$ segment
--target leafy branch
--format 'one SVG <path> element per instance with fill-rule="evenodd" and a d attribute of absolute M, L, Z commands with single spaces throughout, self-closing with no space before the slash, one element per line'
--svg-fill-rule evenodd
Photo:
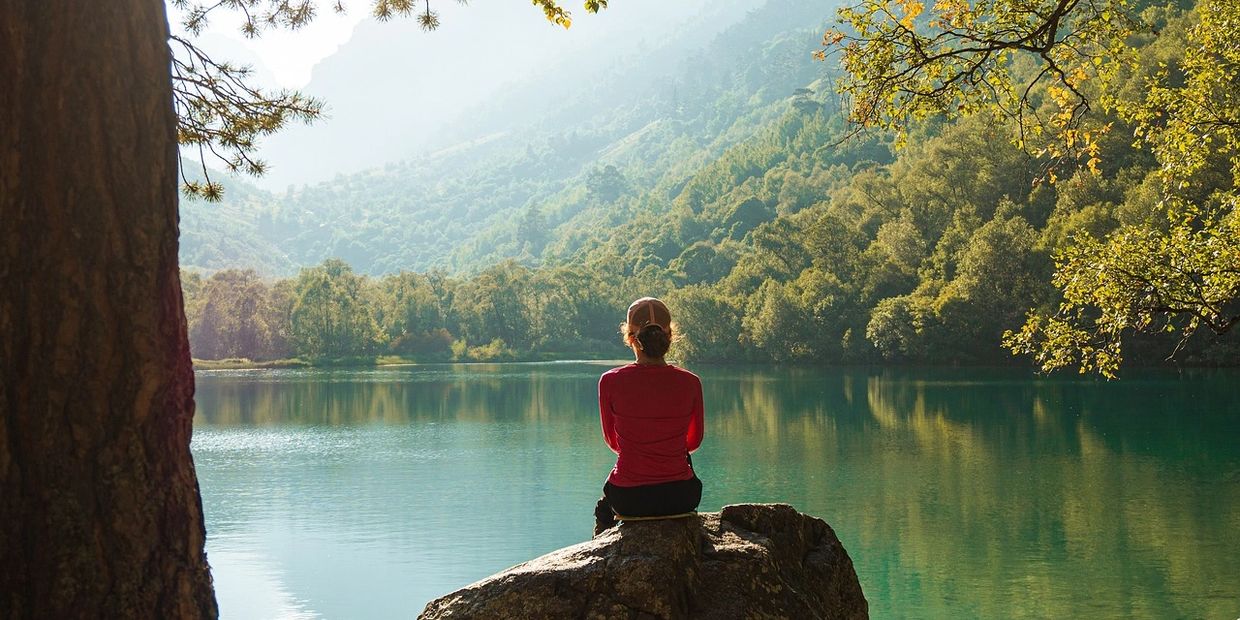
<path fill-rule="evenodd" d="M 1052 283 L 1064 294 L 1055 314 L 1030 313 L 1022 329 L 1005 333 L 1004 344 L 1016 354 L 1030 354 L 1045 371 L 1071 366 L 1108 377 L 1115 377 L 1122 359 L 1123 338 L 1130 332 L 1179 333 L 1179 341 L 1167 359 L 1173 358 L 1200 328 L 1221 337 L 1240 323 L 1240 249 L 1235 242 L 1240 234 L 1240 223 L 1230 217 L 1226 222 L 1195 226 L 1179 226 L 1165 232 L 1130 225 L 1100 241 L 1083 235 L 1057 258 L 1058 268 Z"/>
<path fill-rule="evenodd" d="M 855 127 L 894 130 L 902 139 L 909 125 L 933 116 L 956 118 L 986 111 L 1016 126 L 1015 143 L 1026 149 L 1035 138 L 1042 142 L 1036 154 L 1050 157 L 1052 165 L 1067 156 L 1087 157 L 1087 166 L 1096 169 L 1097 137 L 1107 129 L 1080 129 L 1095 99 L 1088 86 L 1096 82 L 1101 89 L 1132 61 L 1133 52 L 1127 43 L 1132 35 L 1150 30 L 1133 13 L 1129 0 L 935 0 L 929 10 L 921 0 L 866 0 L 839 10 L 839 27 L 827 31 L 817 57 L 824 60 L 838 55 L 845 72 L 836 87 L 848 102 L 849 118 Z"/>
<path fill-rule="evenodd" d="M 184 193 L 215 201 L 222 196 L 222 185 L 212 180 L 206 164 L 208 154 L 225 165 L 230 172 L 243 172 L 257 177 L 265 172 L 266 164 L 254 156 L 258 139 L 279 130 L 291 120 L 311 121 L 321 115 L 323 103 L 294 91 L 283 90 L 269 94 L 249 83 L 251 69 L 216 62 L 186 39 L 172 35 L 169 42 L 181 52 L 173 56 L 172 67 L 174 108 L 178 121 L 178 143 L 198 150 L 205 181 L 189 180 L 181 170 Z"/>
<path fill-rule="evenodd" d="M 850 119 L 856 126 L 891 129 L 903 136 L 908 125 L 931 116 L 954 118 L 985 112 L 1016 125 L 1015 142 L 1025 149 L 1034 138 L 1042 143 L 1034 152 L 1052 162 L 1044 169 L 1053 183 L 1055 162 L 1072 157 L 1097 175 L 1100 156 L 1099 137 L 1113 126 L 1092 121 L 1095 106 L 1132 128 L 1137 144 L 1149 147 L 1159 166 L 1153 171 L 1162 223 L 1156 217 L 1122 227 L 1099 240 L 1082 234 L 1057 256 L 1054 283 L 1063 297 L 1055 312 L 1030 311 L 1023 328 L 1005 335 L 1004 344 L 1015 353 L 1031 355 L 1045 371 L 1071 366 L 1113 378 L 1122 362 L 1123 339 L 1133 333 L 1180 332 L 1172 357 L 1201 329 L 1222 336 L 1240 323 L 1240 81 L 1240 4 L 1230 0 L 1199 0 L 1194 10 L 1178 16 L 1168 9 L 1135 15 L 1135 0 L 935 0 L 929 11 L 921 0 L 864 0 L 840 11 L 840 27 L 825 33 L 820 59 L 840 53 L 846 73 L 837 86 L 850 100 Z M 1184 42 L 1173 58 L 1145 57 L 1130 43 L 1160 31 L 1141 18 L 1169 14 Z"/>

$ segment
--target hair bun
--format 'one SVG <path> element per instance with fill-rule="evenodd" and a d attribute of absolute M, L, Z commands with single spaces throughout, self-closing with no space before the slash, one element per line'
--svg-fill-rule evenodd
<path fill-rule="evenodd" d="M 654 323 L 643 326 L 635 336 L 637 342 L 640 349 L 648 355 L 652 357 L 660 358 L 664 356 L 670 346 L 671 338 L 670 334 L 664 330 L 663 326 L 656 323 Z"/>

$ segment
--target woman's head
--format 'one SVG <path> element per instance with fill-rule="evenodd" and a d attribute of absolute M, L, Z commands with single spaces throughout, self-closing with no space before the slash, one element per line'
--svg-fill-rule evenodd
<path fill-rule="evenodd" d="M 673 328 L 670 312 L 663 302 L 653 297 L 644 297 L 635 301 L 629 306 L 626 321 L 621 324 L 621 332 L 627 345 L 638 349 L 646 356 L 652 358 L 662 358 L 669 348 L 673 337 Z"/>

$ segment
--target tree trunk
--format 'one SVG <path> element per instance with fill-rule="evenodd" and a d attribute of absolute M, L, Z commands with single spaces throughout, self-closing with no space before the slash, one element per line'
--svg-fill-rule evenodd
<path fill-rule="evenodd" d="M 197 483 L 190 452 L 193 383 L 178 272 L 177 151 L 164 0 L 0 0 L 0 618 L 192 618 L 218 615 L 204 549 L 205 532 Z"/>

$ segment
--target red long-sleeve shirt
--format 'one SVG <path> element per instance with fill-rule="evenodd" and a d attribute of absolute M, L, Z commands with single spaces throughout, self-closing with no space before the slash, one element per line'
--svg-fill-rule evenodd
<path fill-rule="evenodd" d="M 694 473 L 688 463 L 687 454 L 701 446 L 704 430 L 704 413 L 700 378 L 693 373 L 673 365 L 640 365 L 635 363 L 610 370 L 602 375 L 599 384 L 599 400 L 602 431 L 607 445 L 619 456 L 607 480 L 614 485 L 631 487 L 693 478 Z"/>

